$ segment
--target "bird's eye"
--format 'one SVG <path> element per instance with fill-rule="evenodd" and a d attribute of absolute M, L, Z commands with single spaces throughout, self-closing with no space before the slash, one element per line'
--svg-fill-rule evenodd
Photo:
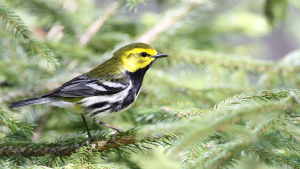
<path fill-rule="evenodd" d="M 143 57 L 145 57 L 149 55 L 145 52 L 142 52 L 141 55 Z"/>

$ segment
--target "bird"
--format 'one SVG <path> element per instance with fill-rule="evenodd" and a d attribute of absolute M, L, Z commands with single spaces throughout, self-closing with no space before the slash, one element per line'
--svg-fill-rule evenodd
<path fill-rule="evenodd" d="M 11 103 L 8 108 L 13 108 L 30 105 L 41 104 L 46 104 L 71 109 L 77 112 L 79 112 L 85 125 L 89 139 L 93 138 L 89 131 L 85 117 L 89 117 L 94 119 L 94 121 L 101 125 L 108 127 L 116 131 L 112 136 L 113 140 L 118 133 L 123 132 L 122 130 L 104 123 L 100 120 L 102 117 L 114 115 L 127 109 L 133 104 L 140 92 L 144 76 L 147 71 L 155 60 L 169 56 L 166 54 L 159 53 L 149 45 L 144 43 L 133 43 L 122 47 L 113 53 L 112 57 L 94 69 L 88 72 L 78 76 L 63 84 L 59 87 L 49 92 L 38 97 L 32 98 Z"/>

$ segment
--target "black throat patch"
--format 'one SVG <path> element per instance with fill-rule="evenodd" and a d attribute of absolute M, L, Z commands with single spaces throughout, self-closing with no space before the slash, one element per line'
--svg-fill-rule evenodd
<path fill-rule="evenodd" d="M 134 92 L 133 90 L 133 93 L 138 94 L 138 92 L 139 92 L 142 85 L 143 79 L 146 72 L 150 67 L 153 62 L 147 66 L 146 67 L 142 69 L 138 69 L 137 71 L 132 73 L 133 72 L 127 72 L 127 73 L 129 76 L 132 82 Z"/>

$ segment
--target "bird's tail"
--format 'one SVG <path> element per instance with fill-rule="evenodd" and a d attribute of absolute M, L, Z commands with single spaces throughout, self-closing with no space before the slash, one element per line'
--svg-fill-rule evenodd
<path fill-rule="evenodd" d="M 47 103 L 51 102 L 51 98 L 47 98 L 35 97 L 37 98 L 33 98 L 19 101 L 11 103 L 9 106 L 9 108 L 13 108 L 29 105 L 40 104 Z"/>

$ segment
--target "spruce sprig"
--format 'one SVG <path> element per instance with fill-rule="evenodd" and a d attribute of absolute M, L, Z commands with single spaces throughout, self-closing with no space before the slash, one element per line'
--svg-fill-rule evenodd
<path fill-rule="evenodd" d="M 39 57 L 45 62 L 49 69 L 54 69 L 56 65 L 58 65 L 59 64 L 57 59 L 55 55 L 51 49 L 44 44 L 32 38 L 31 37 L 32 32 L 28 30 L 28 29 L 23 22 L 19 16 L 14 13 L 14 12 L 7 8 L 3 5 L 0 5 L 0 10 L 2 26 L 4 30 L 11 31 L 12 35 L 17 39 L 21 37 L 23 38 L 24 42 L 29 44 L 35 52 L 33 52 L 40 55 L 43 57 Z"/>

